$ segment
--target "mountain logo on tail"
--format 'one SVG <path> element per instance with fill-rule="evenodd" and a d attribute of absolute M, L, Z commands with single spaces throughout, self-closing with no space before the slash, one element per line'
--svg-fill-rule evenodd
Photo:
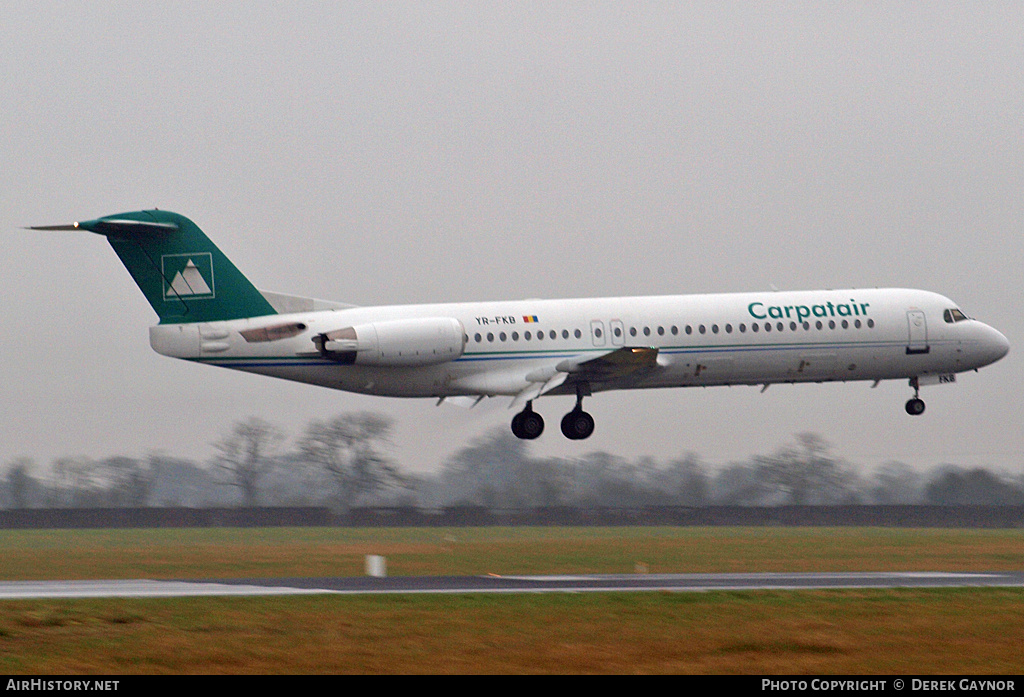
<path fill-rule="evenodd" d="M 207 252 L 165 255 L 161 257 L 162 276 L 164 280 L 163 287 L 163 300 L 192 299 L 211 299 L 216 297 L 213 269 L 212 254 Z"/>

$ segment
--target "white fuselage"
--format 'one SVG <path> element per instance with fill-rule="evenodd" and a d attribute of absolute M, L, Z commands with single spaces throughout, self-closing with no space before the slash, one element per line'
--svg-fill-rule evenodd
<path fill-rule="evenodd" d="M 517 395 L 552 376 L 558 365 L 602 355 L 621 347 L 657 348 L 656 366 L 622 377 L 589 380 L 591 390 L 832 381 L 925 378 L 962 372 L 990 364 L 1006 354 L 1009 342 L 998 331 L 979 321 L 964 318 L 951 300 L 935 293 L 906 289 L 860 289 L 584 299 L 530 300 L 349 308 L 193 324 L 163 324 L 151 328 L 151 344 L 156 351 L 168 356 L 354 392 L 397 397 L 440 397 L 462 395 Z M 557 395 L 569 391 L 565 387 L 544 392 Z"/>

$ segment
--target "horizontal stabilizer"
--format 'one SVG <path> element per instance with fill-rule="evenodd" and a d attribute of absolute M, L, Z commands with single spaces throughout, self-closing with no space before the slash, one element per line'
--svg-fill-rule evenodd
<path fill-rule="evenodd" d="M 32 226 L 28 229 L 38 230 L 65 231 L 85 230 L 110 237 L 129 238 L 145 235 L 165 235 L 177 231 L 180 226 L 171 222 L 158 222 L 123 219 L 114 219 L 106 218 L 63 225 L 47 226 Z"/>
<path fill-rule="evenodd" d="M 29 226 L 22 229 L 46 231 L 74 231 L 79 229 L 79 225 L 77 222 L 72 224 L 45 226 Z"/>

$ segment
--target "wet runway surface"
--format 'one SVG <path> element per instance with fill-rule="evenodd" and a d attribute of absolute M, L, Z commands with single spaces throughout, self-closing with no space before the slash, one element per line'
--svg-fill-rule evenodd
<path fill-rule="evenodd" d="M 0 600 L 41 598 L 238 596 L 318 594 L 470 593 L 613 592 L 662 591 L 676 592 L 827 589 L 878 588 L 997 587 L 1024 587 L 1024 572 L 967 573 L 963 572 L 820 572 L 810 573 L 647 574 L 601 575 L 420 577 L 261 578 L 233 579 L 38 581 L 0 581 Z"/>

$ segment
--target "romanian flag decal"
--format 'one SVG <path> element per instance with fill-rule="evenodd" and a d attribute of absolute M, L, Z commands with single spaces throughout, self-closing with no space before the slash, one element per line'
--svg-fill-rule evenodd
<path fill-rule="evenodd" d="M 538 319 L 536 315 L 523 315 L 523 323 L 537 323 Z"/>

